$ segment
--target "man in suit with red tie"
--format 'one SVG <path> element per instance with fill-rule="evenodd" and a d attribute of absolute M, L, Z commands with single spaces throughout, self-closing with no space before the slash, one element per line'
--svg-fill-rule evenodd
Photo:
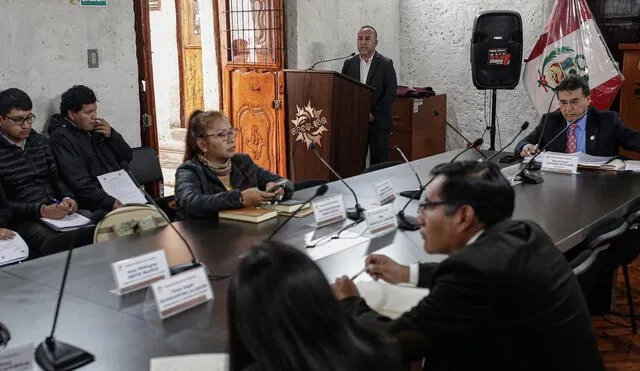
<path fill-rule="evenodd" d="M 368 141 L 370 153 L 370 165 L 388 161 L 389 137 L 389 132 L 393 124 L 392 119 L 391 107 L 396 95 L 397 79 L 392 60 L 381 55 L 375 49 L 378 44 L 376 29 L 367 25 L 360 28 L 357 43 L 359 54 L 345 61 L 342 69 L 342 73 L 375 88 L 372 96 L 369 120 Z"/>
<path fill-rule="evenodd" d="M 610 111 L 601 111 L 589 106 L 591 100 L 589 86 L 585 80 L 576 74 L 570 74 L 562 80 L 556 89 L 556 95 L 561 112 L 552 112 L 542 116 L 539 126 L 517 145 L 515 151 L 523 157 L 528 157 L 538 152 L 540 148 L 545 148 L 550 151 L 568 153 L 581 152 L 597 156 L 617 156 L 619 146 L 640 153 L 640 133 L 624 125 L 621 121 L 618 113 Z M 566 134 L 549 143 L 551 139 L 564 130 L 569 125 Z"/>

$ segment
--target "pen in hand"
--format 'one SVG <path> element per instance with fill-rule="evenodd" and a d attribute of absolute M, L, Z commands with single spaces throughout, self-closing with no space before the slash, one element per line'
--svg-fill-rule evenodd
<path fill-rule="evenodd" d="M 358 276 L 365 272 L 366 272 L 366 267 L 365 267 L 353 276 L 351 277 L 351 281 L 355 280 Z"/>
<path fill-rule="evenodd" d="M 58 205 L 62 206 L 64 208 L 68 211 L 71 211 L 71 209 L 70 209 L 61 202 L 58 200 L 54 198 L 52 198 L 52 201 Z"/>

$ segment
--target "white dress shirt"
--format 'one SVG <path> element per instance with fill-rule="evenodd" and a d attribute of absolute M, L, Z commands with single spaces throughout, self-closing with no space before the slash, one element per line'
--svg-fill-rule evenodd
<path fill-rule="evenodd" d="M 375 55 L 375 50 L 371 57 L 368 61 L 365 61 L 361 56 L 359 57 L 360 61 L 360 82 L 364 84 L 366 84 L 368 73 L 370 69 L 373 58 Z"/>

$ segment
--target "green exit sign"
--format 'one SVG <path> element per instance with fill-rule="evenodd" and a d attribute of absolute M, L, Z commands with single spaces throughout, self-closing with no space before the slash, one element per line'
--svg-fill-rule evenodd
<path fill-rule="evenodd" d="M 81 0 L 81 6 L 89 6 L 106 7 L 107 5 L 107 0 Z"/>

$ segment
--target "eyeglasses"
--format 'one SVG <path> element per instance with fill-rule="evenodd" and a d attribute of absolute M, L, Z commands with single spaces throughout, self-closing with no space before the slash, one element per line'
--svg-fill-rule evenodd
<path fill-rule="evenodd" d="M 448 201 L 431 201 L 425 200 L 425 202 L 420 203 L 418 206 L 418 214 L 422 214 L 425 210 L 429 210 L 433 209 L 438 206 L 447 204 L 450 205 L 455 205 L 455 203 Z"/>
<path fill-rule="evenodd" d="M 570 101 L 569 102 L 561 100 L 559 101 L 559 105 L 563 107 L 565 107 L 569 106 L 574 107 L 582 103 L 584 99 L 574 99 Z"/>
<path fill-rule="evenodd" d="M 36 117 L 33 113 L 29 115 L 24 117 L 13 117 L 5 115 L 3 116 L 10 120 L 14 126 L 21 126 L 25 124 L 30 125 L 35 121 Z"/>
<path fill-rule="evenodd" d="M 214 134 L 207 134 L 202 136 L 202 138 L 215 137 L 220 140 L 226 140 L 228 141 L 231 137 L 235 137 L 239 131 L 239 129 L 235 128 L 232 129 L 228 131 L 222 131 L 218 133 Z"/>

